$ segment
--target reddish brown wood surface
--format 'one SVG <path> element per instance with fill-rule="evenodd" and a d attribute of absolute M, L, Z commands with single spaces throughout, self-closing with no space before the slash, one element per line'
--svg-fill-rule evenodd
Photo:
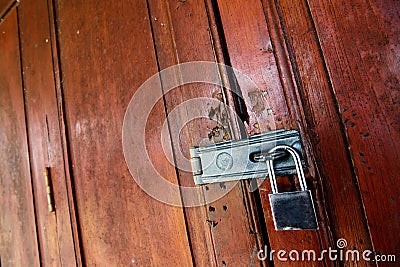
<path fill-rule="evenodd" d="M 241 87 L 250 118 L 247 130 L 249 134 L 260 131 L 265 132 L 273 129 L 290 128 L 298 128 L 295 118 L 300 119 L 295 116 L 299 111 L 294 110 L 297 108 L 291 95 L 284 88 L 286 80 L 291 78 L 282 75 L 282 69 L 278 68 L 276 56 L 282 57 L 286 54 L 274 54 L 274 45 L 271 40 L 261 2 L 244 3 L 239 1 L 218 1 L 218 4 L 230 59 L 233 66 L 247 75 L 256 83 L 257 88 L 249 88 Z M 292 249 L 313 249 L 318 253 L 322 248 L 326 248 L 328 244 L 326 243 L 327 229 L 325 225 L 324 217 L 320 217 L 321 223 L 320 231 L 293 231 L 279 232 L 275 231 L 269 206 L 268 195 L 270 191 L 269 184 L 266 180 L 260 189 L 262 202 L 270 246 L 269 251 L 284 249 L 288 251 Z M 290 264 L 297 266 L 298 262 L 279 262 L 274 254 L 274 265 Z M 278 186 L 282 188 L 286 186 L 281 179 Z M 322 263 L 311 262 L 308 264 L 318 266 Z M 323 207 L 323 203 L 317 202 L 319 208 Z M 289 69 L 284 75 L 290 75 Z M 290 190 L 291 185 L 286 185 Z"/>
<path fill-rule="evenodd" d="M 30 150 L 32 177 L 36 202 L 37 218 L 42 263 L 46 265 L 59 265 L 64 264 L 70 266 L 76 265 L 76 260 L 70 215 L 74 216 L 74 212 L 70 210 L 67 191 L 60 127 L 52 54 L 52 38 L 50 31 L 48 4 L 46 0 L 33 2 L 27 1 L 20 4 L 18 11 L 23 77 L 25 88 L 25 102 L 27 117 L 27 122 Z M 44 177 L 45 168 L 49 168 L 52 187 L 54 192 L 54 198 L 55 212 L 48 212 L 46 185 Z"/>
<path fill-rule="evenodd" d="M 41 0 L 34 2 L 25 2 L 0 25 L 0 123 L 3 127 L 0 134 L 1 215 L 0 266 L 68 265 L 109 266 L 135 265 L 144 266 L 256 266 L 269 264 L 257 261 L 257 252 L 265 242 L 270 250 L 314 250 L 318 253 L 329 246 L 336 248 L 336 239 L 347 239 L 347 249 L 372 250 L 384 254 L 398 254 L 400 225 L 398 181 L 400 144 L 399 93 L 399 3 L 394 1 L 255 1 L 221 0 L 189 1 L 95 1 L 75 2 L 55 1 L 55 15 L 52 1 Z M 224 197 L 214 202 L 194 208 L 173 207 L 151 198 L 133 180 L 126 165 L 122 149 L 122 126 L 125 110 L 136 89 L 147 79 L 161 69 L 188 61 L 206 61 L 228 63 L 252 79 L 257 87 L 249 87 L 238 81 L 244 101 L 243 106 L 229 91 L 213 85 L 197 83 L 181 86 L 168 93 L 155 104 L 146 125 L 147 154 L 157 170 L 171 183 L 194 187 L 193 177 L 189 170 L 176 169 L 162 154 L 161 126 L 176 107 L 188 100 L 203 97 L 220 101 L 209 105 L 199 102 L 182 110 L 177 118 L 169 120 L 169 136 L 175 159 L 181 154 L 188 159 L 190 146 L 216 142 L 281 128 L 298 129 L 301 133 L 308 171 L 307 178 L 316 200 L 320 230 L 275 232 L 268 199 L 270 188 L 268 180 L 260 188 L 261 199 L 247 191 L 247 182 L 239 183 Z M 227 192 L 232 183 L 219 183 L 198 187 L 196 194 L 182 195 L 183 204 L 194 198 L 208 200 L 218 193 Z M 50 167 L 57 212 L 48 213 L 43 170 Z M 327 266 L 335 264 L 326 258 L 324 262 L 281 262 L 275 254 L 273 266 Z M 222 101 L 236 109 L 245 121 L 245 133 L 227 116 Z M 279 186 L 285 190 L 294 190 L 296 186 L 290 179 L 279 178 Z M 346 261 L 339 264 L 346 266 L 370 266 L 376 263 Z M 232 79 L 221 73 L 222 83 L 232 86 Z M 188 118 L 193 113 L 206 115 L 189 122 Z M 141 179 L 152 179 L 145 173 Z M 145 151 L 128 151 L 137 154 Z"/>
<path fill-rule="evenodd" d="M 29 161 L 29 157 L 27 140 L 21 71 L 17 20 L 16 11 L 13 11 L 8 18 L 0 27 L 0 123 L 1 127 L 0 134 L 0 184 L 1 192 L 0 247 L 0 266 L 40 266 L 39 252 L 36 232 L 35 217 Z"/>
<path fill-rule="evenodd" d="M 313 172 L 320 177 L 319 181 L 322 185 L 323 203 L 326 207 L 330 221 L 330 228 L 333 240 L 332 245 L 336 248 L 335 241 L 340 238 L 346 239 L 349 247 L 356 248 L 361 251 L 372 248 L 362 203 L 360 196 L 357 182 L 353 173 L 353 167 L 347 149 L 347 145 L 336 104 L 323 58 L 319 50 L 319 45 L 312 21 L 305 2 L 299 2 L 295 7 L 291 1 L 280 1 L 278 6 L 271 5 L 266 8 L 278 8 L 287 36 L 286 42 L 291 52 L 291 58 L 295 65 L 298 78 L 297 90 L 304 116 L 304 123 L 307 139 L 311 146 L 310 153 L 315 163 Z M 369 264 L 364 261 L 358 264 Z M 346 262 L 350 265 L 354 263 Z"/>
<path fill-rule="evenodd" d="M 400 3 L 396 1 L 360 1 L 356 3 L 347 1 L 309 1 L 310 6 L 333 87 L 344 126 L 365 210 L 374 248 L 378 253 L 387 254 L 394 253 L 399 254 L 400 239 L 397 234 L 400 230 L 399 193 L 398 181 L 400 168 L 399 162 L 400 144 L 400 137 L 399 78 L 400 70 L 398 49 L 400 41 L 399 29 L 400 21 L 398 13 L 400 9 Z"/>
<path fill-rule="evenodd" d="M 6 13 L 6 12 L 12 5 L 15 1 L 13 0 L 2 0 L 0 3 L 0 17 L 3 17 Z"/>
<path fill-rule="evenodd" d="M 15 0 L 4 0 L 0 1 L 0 24 L 2 23 L 11 12 L 18 4 L 19 3 Z"/>
<path fill-rule="evenodd" d="M 243 189 L 239 183 L 231 192 L 220 199 L 206 206 L 185 209 L 187 219 L 189 234 L 195 262 L 197 266 L 253 265 L 258 264 L 256 253 L 258 251 L 256 242 L 255 229 L 251 226 L 243 197 Z M 211 37 L 209 21 L 205 4 L 198 1 L 150 1 L 150 10 L 158 61 L 161 69 L 180 63 L 195 61 L 217 61 Z M 179 120 L 170 122 L 172 128 L 187 124 L 179 138 L 179 142 L 172 143 L 175 151 L 183 151 L 185 157 L 189 157 L 189 146 L 223 141 L 231 138 L 232 134 L 228 122 L 215 121 L 216 117 L 222 117 L 227 115 L 219 104 L 208 106 L 206 102 L 188 108 Z M 201 97 L 205 97 L 222 101 L 222 92 L 220 87 L 200 83 L 186 85 L 165 96 L 167 111 L 173 110 L 176 106 L 189 100 Z M 201 187 L 199 194 L 207 200 L 217 193 L 225 192 L 232 185 L 227 184 L 212 184 Z M 179 170 L 179 176 L 180 184 L 184 186 L 194 186 L 192 173 Z M 193 113 L 205 114 L 206 118 L 188 123 L 187 116 Z M 179 129 L 171 129 L 171 134 L 179 135 Z M 183 201 L 188 196 L 183 195 Z"/>
<path fill-rule="evenodd" d="M 126 165 L 122 149 L 122 124 L 125 110 L 136 89 L 148 78 L 157 72 L 157 66 L 146 1 L 128 2 L 124 1 L 100 2 L 96 1 L 70 2 L 57 1 L 56 7 L 61 57 L 62 83 L 73 174 L 84 260 L 87 265 L 105 265 L 116 266 L 135 264 L 142 266 L 192 265 L 192 258 L 182 209 L 169 206 L 153 199 L 140 189 L 131 176 Z M 166 175 L 171 182 L 176 183 L 175 169 L 166 160 L 160 159 L 156 164 Z M 160 138 L 155 131 L 149 131 L 146 137 L 155 143 L 148 148 L 148 154 L 152 157 L 159 155 L 162 150 L 156 145 Z M 164 106 L 157 105 L 154 110 L 155 118 L 163 121 L 165 117 Z M 143 161 L 146 157 L 144 151 L 131 151 L 131 153 L 144 153 Z M 158 121 L 149 121 L 153 125 Z"/>

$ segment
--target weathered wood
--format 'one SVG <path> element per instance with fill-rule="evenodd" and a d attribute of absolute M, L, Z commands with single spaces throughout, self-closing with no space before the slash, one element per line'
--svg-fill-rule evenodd
<path fill-rule="evenodd" d="M 100 2 L 96 1 L 72 2 L 56 1 L 57 20 L 61 57 L 62 84 L 68 130 L 68 137 L 79 221 L 82 239 L 82 248 L 85 265 L 128 265 L 134 263 L 143 266 L 192 265 L 192 258 L 182 208 L 172 207 L 153 199 L 138 187 L 127 169 L 122 150 L 122 124 L 125 110 L 136 89 L 148 78 L 157 72 L 157 66 L 146 1 L 112 1 Z M 170 182 L 177 183 L 175 170 L 166 159 L 158 156 L 162 150 L 158 145 L 160 137 L 156 131 L 147 131 L 146 138 L 151 141 L 147 153 L 152 157 L 157 157 L 156 168 L 164 173 Z M 153 109 L 155 119 L 162 120 L 166 117 L 163 102 Z M 149 120 L 149 129 L 153 129 L 158 120 Z M 146 160 L 145 151 L 133 151 L 130 153 L 143 153 L 143 160 Z"/>
<path fill-rule="evenodd" d="M 373 243 L 374 250 L 383 254 L 399 253 L 400 240 L 397 234 L 400 230 L 399 193 L 398 180 L 400 169 L 399 161 L 400 145 L 400 133 L 399 80 L 400 70 L 398 49 L 400 42 L 399 28 L 400 20 L 398 13 L 400 6 L 399 1 L 346 1 L 309 1 L 310 8 L 321 44 L 321 48 L 326 62 L 348 141 L 350 152 L 361 194 Z"/>
<path fill-rule="evenodd" d="M 1 192 L 0 247 L 0 266 L 40 266 L 40 262 L 36 229 L 29 161 L 25 117 L 22 80 L 21 73 L 17 18 L 15 9 L 0 27 L 0 123 L 1 127 L 0 136 L 0 184 Z"/>
<path fill-rule="evenodd" d="M 149 12 L 153 33 L 159 67 L 161 69 L 177 64 L 178 58 L 177 52 L 174 51 L 175 34 L 172 30 L 170 9 L 168 1 L 149 1 Z M 209 264 L 215 267 L 216 263 L 210 228 L 207 222 L 207 211 L 205 206 L 186 208 L 185 211 L 190 241 L 192 249 L 194 263 L 199 266 Z M 179 90 L 175 90 L 166 96 L 166 100 L 167 112 L 172 110 L 177 105 L 183 102 L 183 93 Z M 184 128 L 182 132 L 184 139 L 177 143 L 173 144 L 172 148 L 176 151 L 182 151 L 180 146 L 185 145 L 189 147 L 190 140 L 187 140 L 190 133 L 188 129 Z M 189 186 L 194 184 L 191 181 L 191 174 L 180 171 L 179 176 L 181 186 Z M 171 122 L 170 127 L 179 128 L 178 121 Z M 200 200 L 204 197 L 201 188 L 197 193 Z M 180 129 L 170 129 L 170 131 L 179 132 Z M 179 118 L 184 124 L 186 118 Z M 177 3 L 177 7 L 180 8 L 181 4 Z M 183 203 L 185 203 L 185 196 L 183 196 Z M 188 156 L 186 148 L 186 156 Z M 203 138 L 206 136 L 203 133 Z"/>
<path fill-rule="evenodd" d="M 254 265 L 258 262 L 256 254 L 257 250 L 256 237 L 249 221 L 241 185 L 237 184 L 231 192 L 220 199 L 206 206 L 185 209 L 189 233 L 195 264 L 199 266 Z M 158 62 L 161 69 L 180 63 L 194 61 L 210 61 L 217 62 L 211 37 L 210 28 L 206 7 L 202 1 L 151 1 L 149 3 Z M 208 106 L 206 101 L 188 107 L 178 121 L 170 121 L 171 132 L 179 142 L 172 142 L 175 153 L 182 151 L 185 157 L 189 157 L 189 146 L 217 142 L 230 139 L 232 135 L 228 121 L 222 122 L 222 117 L 227 115 L 220 104 Z M 171 111 L 180 104 L 191 99 L 202 97 L 223 101 L 223 93 L 220 87 L 198 83 L 186 85 L 175 90 L 165 96 L 167 111 Z M 227 192 L 231 185 L 227 184 L 211 184 L 203 187 L 198 196 L 209 200 L 217 193 Z M 192 174 L 178 169 L 180 185 L 194 187 Z M 202 114 L 206 117 L 189 122 L 186 116 L 194 113 Z M 186 124 L 182 131 L 173 128 Z M 194 197 L 183 195 L 183 202 L 188 197 Z M 214 121 L 219 118 L 219 122 Z"/>
<path fill-rule="evenodd" d="M 67 190 L 60 127 L 55 80 L 53 69 L 52 46 L 52 37 L 50 31 L 48 3 L 46 0 L 34 1 L 36 2 L 26 1 L 22 2 L 18 9 L 23 77 L 25 88 L 25 100 L 27 123 L 30 151 L 32 178 L 35 194 L 40 250 L 42 263 L 46 265 L 65 265 L 72 266 L 76 265 L 76 260 L 70 215 L 74 216 L 74 212 L 70 211 Z M 44 177 L 44 172 L 47 167 L 50 171 L 50 177 L 54 195 L 55 212 L 48 212 L 46 185 Z"/>
<path fill-rule="evenodd" d="M 60 60 L 59 56 L 56 24 L 54 4 L 56 4 L 52 1 L 48 3 L 48 10 L 50 29 L 50 37 L 52 49 L 54 75 L 56 90 L 58 108 L 59 122 L 64 161 L 64 168 L 67 191 L 70 213 L 71 224 L 73 233 L 76 261 L 78 266 L 82 266 L 82 262 L 81 239 L 79 229 L 73 185 L 73 180 L 71 176 L 71 166 L 69 158 L 69 154 L 67 136 L 67 132 L 65 120 L 64 104 L 63 103 L 61 83 L 60 64 Z"/>
<path fill-rule="evenodd" d="M 0 27 L 1 54 L 0 69 L 0 123 L 5 129 L 0 136 L 2 205 L 0 255 L 0 265 L 104 265 L 128 265 L 133 263 L 145 266 L 183 265 L 190 266 L 260 265 L 256 253 L 264 241 L 270 250 L 315 250 L 317 254 L 329 245 L 335 249 L 337 238 L 345 238 L 349 249 L 370 249 L 383 254 L 398 254 L 399 241 L 395 234 L 399 231 L 399 191 L 396 186 L 399 169 L 399 59 L 396 53 L 400 40 L 398 31 L 400 6 L 398 2 L 360 1 L 240 1 L 236 0 L 172 1 L 100 2 L 96 1 L 72 2 L 56 1 L 57 25 L 53 24 L 53 1 L 40 0 L 35 2 L 22 2 L 17 18 L 15 10 Z M 155 104 L 146 125 L 147 154 L 156 168 L 170 183 L 194 187 L 190 170 L 175 169 L 163 155 L 162 141 L 172 139 L 171 146 L 176 160 L 179 154 L 187 158 L 190 146 L 237 138 L 243 133 L 229 119 L 223 108 L 223 101 L 239 111 L 248 135 L 280 128 L 296 128 L 301 132 L 309 174 L 307 178 L 316 200 L 320 231 L 275 232 L 268 200 L 270 187 L 267 181 L 260 188 L 260 202 L 247 192 L 246 183 L 239 183 L 224 197 L 212 203 L 194 208 L 179 208 L 160 203 L 143 192 L 132 178 L 126 166 L 122 150 L 122 123 L 125 110 L 136 89 L 148 78 L 159 70 L 183 62 L 204 60 L 231 64 L 254 81 L 258 87 L 247 87 L 238 80 L 245 104 L 239 105 L 239 99 L 220 87 L 197 83 L 179 87 L 168 93 Z M 187 107 L 169 122 L 169 136 L 160 140 L 162 125 L 169 114 L 182 103 L 200 97 L 219 100 L 221 104 L 198 103 Z M 195 196 L 182 194 L 183 203 L 194 198 L 209 200 L 218 193 L 228 191 L 232 183 L 199 186 Z M 55 193 L 56 213 L 48 213 L 43 172 L 49 166 Z M 294 190 L 297 184 L 286 178 L 279 178 L 279 187 L 285 190 Z M 263 213 L 267 240 L 262 240 L 258 215 Z M 344 266 L 370 266 L 374 262 L 343 262 Z M 299 264 L 315 266 L 334 264 L 325 257 L 325 262 L 304 262 Z M 298 262 L 280 262 L 274 254 L 274 266 L 299 265 Z M 206 115 L 189 122 L 188 118 L 194 112 Z M 225 83 L 233 82 L 222 75 Z M 59 66 L 58 47 L 61 54 Z M 129 151 L 137 154 L 145 151 Z"/>
<path fill-rule="evenodd" d="M 303 109 L 304 118 L 307 134 L 307 139 L 311 146 L 310 154 L 315 163 L 313 172 L 320 177 L 319 181 L 323 188 L 322 192 L 324 204 L 330 220 L 330 229 L 332 233 L 332 246 L 336 247 L 335 241 L 341 238 L 346 238 L 349 247 L 356 248 L 362 251 L 372 248 L 364 212 L 357 184 L 353 172 L 350 156 L 347 150 L 347 145 L 336 104 L 323 58 L 319 50 L 319 45 L 312 21 L 305 2 L 300 0 L 294 7 L 292 1 L 280 1 L 278 7 L 272 5 L 272 8 L 278 8 L 286 31 L 286 40 L 291 52 L 291 58 L 295 65 L 298 79 L 297 93 L 300 105 Z M 364 261 L 356 264 L 371 265 Z M 346 265 L 352 265 L 352 262 L 346 262 Z"/>
<path fill-rule="evenodd" d="M 243 3 L 239 1 L 217 1 L 220 13 L 230 59 L 232 66 L 246 74 L 255 82 L 258 88 L 248 88 L 241 86 L 241 91 L 246 102 L 250 118 L 247 129 L 249 135 L 260 131 L 264 132 L 272 129 L 289 128 L 297 128 L 298 111 L 292 96 L 283 88 L 286 86 L 284 78 L 290 79 L 290 68 L 282 77 L 282 70 L 278 65 L 276 57 L 285 55 L 274 54 L 274 45 L 271 40 L 261 2 Z M 292 249 L 314 249 L 317 253 L 328 246 L 326 240 L 327 230 L 324 217 L 320 215 L 321 225 L 320 231 L 300 231 L 276 232 L 274 228 L 267 194 L 271 191 L 268 180 L 260 188 L 261 197 L 270 246 L 270 250 L 277 250 L 284 249 L 288 251 Z M 280 188 L 288 190 L 293 186 L 289 183 L 285 184 L 284 179 L 279 179 L 278 183 Z M 279 262 L 274 254 L 274 265 L 290 264 L 297 266 L 298 262 Z M 319 209 L 323 208 L 323 204 L 319 201 L 317 205 Z M 310 262 L 310 265 L 319 266 L 320 263 Z M 272 21 L 268 23 L 277 23 Z"/>

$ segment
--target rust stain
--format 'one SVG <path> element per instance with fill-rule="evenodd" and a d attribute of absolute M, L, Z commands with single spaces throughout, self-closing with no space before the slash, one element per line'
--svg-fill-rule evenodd
<path fill-rule="evenodd" d="M 212 98 L 215 98 L 222 102 L 224 101 L 223 96 L 223 94 L 219 91 L 215 92 L 214 92 L 212 96 L 214 97 Z"/>
<path fill-rule="evenodd" d="M 226 141 L 231 140 L 231 137 L 229 133 L 227 131 L 223 137 L 223 140 Z"/>
<path fill-rule="evenodd" d="M 257 116 L 261 115 L 263 111 L 264 111 L 266 107 L 265 106 L 264 99 L 262 95 L 262 92 L 258 90 L 256 90 L 248 93 L 252 106 L 252 110 L 256 113 Z"/>
<path fill-rule="evenodd" d="M 210 141 L 213 137 L 219 137 L 221 134 L 221 129 L 225 129 L 224 128 L 219 126 L 215 126 L 215 128 L 214 126 L 208 134 L 208 137 Z"/>

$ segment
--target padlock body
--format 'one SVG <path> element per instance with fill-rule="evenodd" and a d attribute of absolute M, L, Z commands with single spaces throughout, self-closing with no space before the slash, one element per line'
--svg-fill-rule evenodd
<path fill-rule="evenodd" d="M 307 230 L 318 229 L 318 226 L 313 202 L 310 190 L 305 191 L 285 192 L 273 194 L 269 194 L 269 196 L 272 212 L 273 217 L 276 230 Z"/>

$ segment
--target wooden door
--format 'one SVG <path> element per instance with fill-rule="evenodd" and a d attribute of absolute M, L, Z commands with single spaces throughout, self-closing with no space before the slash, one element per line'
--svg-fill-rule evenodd
<path fill-rule="evenodd" d="M 2 159 L 2 191 L 15 190 L 18 202 L 12 193 L 2 193 L 2 224 L 1 263 L 7 266 L 16 263 L 37 265 L 138 266 L 286 266 L 377 265 L 375 261 L 330 260 L 327 256 L 320 261 L 281 260 L 277 255 L 260 261 L 258 252 L 314 250 L 319 255 L 330 248 L 337 249 L 339 240 L 346 240 L 346 250 L 374 251 L 373 255 L 398 255 L 400 222 L 398 208 L 399 192 L 396 186 L 399 170 L 399 72 L 398 46 L 399 4 L 394 1 L 291 1 L 219 0 L 57 1 L 39 0 L 34 3 L 24 2 L 0 26 L 3 32 L 1 47 L 7 52 L 1 65 L 2 123 L 7 130 L 2 136 L 1 153 L 9 156 Z M 315 200 L 319 229 L 311 231 L 275 231 L 268 196 L 271 190 L 268 180 L 256 191 L 250 193 L 248 181 L 211 184 L 195 187 L 192 173 L 180 165 L 180 159 L 189 158 L 189 147 L 230 140 L 282 128 L 299 130 L 307 169 L 307 182 Z M 160 98 L 154 103 L 148 118 L 135 118 L 129 130 L 144 124 L 145 149 L 124 150 L 123 129 L 124 117 L 131 101 L 143 83 L 159 71 L 183 63 L 200 61 L 222 63 L 234 68 L 254 81 L 254 87 L 220 69 L 222 87 L 214 84 L 196 83 L 185 84 L 166 92 L 170 78 L 185 80 L 182 74 L 175 77 L 161 77 Z M 166 192 L 180 205 L 168 205 L 146 193 L 134 178 L 153 182 L 151 173 L 137 171 L 139 177 L 133 177 L 126 161 L 132 156 L 140 167 L 150 163 L 166 181 L 179 186 L 197 188 L 189 193 L 184 190 Z M 48 212 L 43 170 L 50 171 L 56 212 Z M 293 177 L 282 177 L 277 181 L 281 190 L 295 190 L 297 185 Z M 245 125 L 241 128 L 226 114 L 230 106 Z M 24 257 L 17 248 L 24 238 L 25 232 L 29 253 Z M 11 209 L 16 203 L 23 208 L 25 219 L 15 215 Z M 25 177 L 21 185 L 11 184 L 8 177 Z M 207 204 L 192 207 L 186 205 L 191 198 Z M 7 239 L 7 230 L 11 226 L 15 239 Z M 16 169 L 11 157 L 23 160 Z M 26 229 L 12 223 L 28 221 Z M 133 136 L 130 140 L 134 143 L 144 136 Z M 147 98 L 137 106 L 147 108 Z M 20 253 L 13 254 L 5 247 L 12 247 Z M 161 139 L 164 122 L 168 132 Z M 197 99 L 196 105 L 181 106 Z M 218 193 L 224 196 L 209 203 Z M 9 148 L 10 139 L 19 144 Z M 204 114 L 192 120 L 192 114 Z M 396 267 L 396 261 L 384 263 Z M 164 154 L 163 146 L 172 153 Z M 233 88 L 236 94 L 224 87 Z"/>
<path fill-rule="evenodd" d="M 28 1 L 15 8 L 11 9 L 9 15 L 2 25 L 2 69 L 2 111 L 5 134 L 2 143 L 1 153 L 8 156 L 2 159 L 2 187 L 4 199 L 2 229 L 2 261 L 7 266 L 39 265 L 54 266 L 65 264 L 72 266 L 76 264 L 80 257 L 74 242 L 79 239 L 71 223 L 75 221 L 75 215 L 69 174 L 65 140 L 63 135 L 64 129 L 60 115 L 61 109 L 57 97 L 60 93 L 60 88 L 56 86 L 57 70 L 57 59 L 53 55 L 56 49 L 53 29 L 54 25 L 49 18 L 49 12 L 47 1 L 29 2 Z M 12 184 L 9 180 L 15 180 Z"/>
<path fill-rule="evenodd" d="M 19 49 L 17 16 L 14 10 L 1 26 L 0 45 L 1 57 L 0 71 L 1 75 L 0 82 L 0 105 L 1 109 L 0 122 L 1 127 L 0 144 L 1 155 L 0 168 L 1 202 L 0 241 L 0 262 L 1 266 L 30 265 L 39 266 L 39 252 L 37 238 L 32 190 L 32 184 L 29 163 L 23 93 Z"/>

